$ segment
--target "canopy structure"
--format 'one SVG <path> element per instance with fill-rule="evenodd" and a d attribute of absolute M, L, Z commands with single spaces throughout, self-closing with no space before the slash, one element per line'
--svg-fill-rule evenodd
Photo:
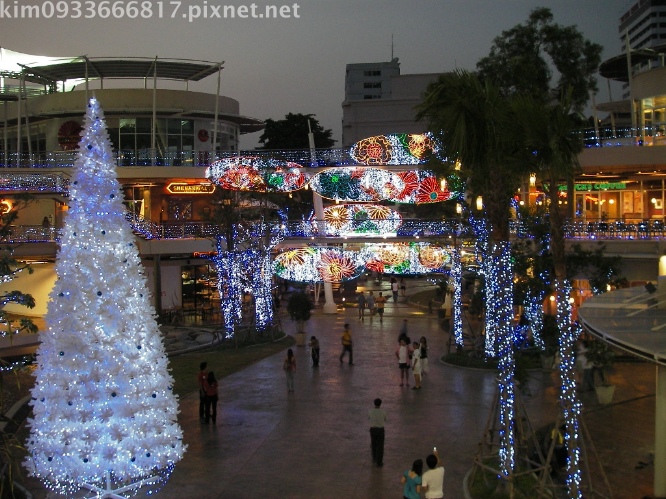
<path fill-rule="evenodd" d="M 627 54 L 622 54 L 613 57 L 603 62 L 599 68 L 599 73 L 604 77 L 610 79 L 627 83 L 629 80 L 627 58 Z M 631 66 L 660 58 L 666 57 L 666 44 L 652 48 L 632 49 L 630 53 Z"/>
<path fill-rule="evenodd" d="M 659 289 L 652 284 L 648 284 L 644 287 L 637 287 L 613 291 L 589 298 L 579 309 L 579 319 L 586 330 L 615 346 L 656 363 L 654 468 L 654 487 L 655 497 L 666 497 L 666 475 L 658 471 L 666 469 L 666 288 Z"/>
<path fill-rule="evenodd" d="M 578 310 L 579 320 L 586 330 L 617 347 L 666 367 L 666 290 L 658 290 L 653 286 L 643 287 L 634 287 L 606 293 L 587 299 Z"/>

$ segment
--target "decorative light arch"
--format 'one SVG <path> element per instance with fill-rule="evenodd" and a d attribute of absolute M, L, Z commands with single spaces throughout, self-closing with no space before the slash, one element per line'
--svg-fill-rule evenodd
<path fill-rule="evenodd" d="M 271 158 L 248 156 L 233 157 L 221 159 L 215 162 L 206 169 L 205 175 L 207 179 L 224 189 L 260 192 L 291 192 L 302 188 L 307 184 L 308 174 L 302 171 L 303 167 L 297 163 Z"/>
<path fill-rule="evenodd" d="M 329 235 L 349 236 L 382 235 L 393 233 L 402 225 L 402 217 L 397 211 L 385 206 L 373 204 L 336 204 L 324 208 L 325 233 Z"/>
<path fill-rule="evenodd" d="M 373 166 L 382 165 L 409 165 L 422 164 L 427 154 L 432 153 L 436 154 L 440 149 L 433 135 L 429 132 L 422 134 L 393 134 L 373 136 L 357 142 L 350 148 L 350 156 L 360 164 Z"/>
<path fill-rule="evenodd" d="M 359 251 L 345 250 L 337 248 L 313 246 L 287 250 L 276 256 L 273 266 L 274 274 L 286 280 L 311 283 L 326 282 L 342 282 L 359 277 L 366 269 L 376 272 L 409 275 L 434 273 L 447 271 L 452 259 L 451 254 L 455 250 L 451 247 L 444 247 L 425 242 L 413 242 L 409 243 L 381 243 L 369 244 Z"/>

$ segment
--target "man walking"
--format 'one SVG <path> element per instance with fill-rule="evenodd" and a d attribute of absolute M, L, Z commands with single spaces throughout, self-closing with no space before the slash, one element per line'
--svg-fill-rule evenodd
<path fill-rule="evenodd" d="M 339 358 L 341 364 L 343 362 L 343 358 L 346 352 L 349 352 L 349 365 L 353 365 L 353 359 L 352 338 L 349 324 L 348 323 L 344 325 L 343 333 L 341 339 L 342 346 L 343 348 Z"/>
<path fill-rule="evenodd" d="M 366 305 L 366 300 L 365 296 L 363 292 L 359 292 L 357 296 L 358 315 L 359 319 L 363 320 L 364 318 L 365 309 Z"/>
<path fill-rule="evenodd" d="M 391 284 L 391 289 L 394 303 L 397 303 L 398 299 L 398 295 L 399 287 L 396 277 L 392 277 L 390 282 Z"/>
<path fill-rule="evenodd" d="M 382 401 L 379 397 L 374 400 L 374 408 L 370 409 L 368 413 L 368 416 L 370 423 L 371 448 L 373 464 L 379 467 L 383 466 L 384 443 L 385 437 L 385 432 L 384 425 L 387 419 L 386 412 L 381 407 Z"/>
<path fill-rule="evenodd" d="M 386 297 L 384 297 L 382 292 L 379 292 L 379 296 L 376 298 L 375 302 L 376 310 L 380 318 L 380 322 L 383 322 L 383 317 L 385 304 L 387 300 L 386 301 Z"/>

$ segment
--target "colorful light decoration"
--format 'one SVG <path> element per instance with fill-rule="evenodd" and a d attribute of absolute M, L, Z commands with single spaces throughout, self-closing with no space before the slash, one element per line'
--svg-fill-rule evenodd
<path fill-rule="evenodd" d="M 387 207 L 379 205 L 337 204 L 324 208 L 325 233 L 329 235 L 349 236 L 380 235 L 395 233 L 402 223 L 402 217 L 398 212 Z"/>
<path fill-rule="evenodd" d="M 387 201 L 392 202 L 418 204 L 438 202 L 460 197 L 461 192 L 451 191 L 437 180 L 432 172 L 425 170 L 415 170 L 396 172 L 370 167 L 338 167 L 325 170 L 315 175 L 310 181 L 310 187 L 323 197 L 342 202 L 370 202 Z M 457 187 L 459 182 L 453 182 Z"/>
<path fill-rule="evenodd" d="M 289 250 L 278 255 L 273 262 L 273 272 L 279 277 L 291 281 L 311 283 L 328 282 L 341 282 L 359 277 L 365 271 L 365 264 L 358 252 L 352 251 L 344 251 L 336 248 L 311 246 L 307 248 L 300 248 L 296 250 Z"/>
<path fill-rule="evenodd" d="M 446 271 L 446 267 L 451 261 L 452 248 L 445 248 L 425 242 L 411 243 L 383 243 L 369 244 L 359 251 L 347 250 L 343 251 L 336 248 L 311 246 L 283 251 L 275 258 L 273 268 L 275 275 L 287 280 L 312 283 L 319 282 L 341 282 L 358 277 L 367 269 L 375 272 L 407 275 Z M 428 265 L 424 265 L 424 260 Z"/>
<path fill-rule="evenodd" d="M 368 202 L 376 202 L 391 199 L 403 190 L 404 184 L 399 175 L 388 170 L 365 167 L 338 167 L 325 170 L 315 175 L 310 181 L 310 187 L 323 197 L 337 201 Z"/>
<path fill-rule="evenodd" d="M 276 159 L 253 156 L 238 156 L 218 160 L 206 169 L 205 177 L 223 189 L 260 192 L 290 192 L 303 188 L 306 184 L 308 175 L 302 171 L 302 166 L 296 163 Z"/>
<path fill-rule="evenodd" d="M 426 154 L 439 152 L 439 147 L 431 132 L 422 134 L 393 134 L 373 136 L 362 140 L 354 144 L 350 150 L 350 156 L 360 164 L 372 166 L 381 165 L 411 165 L 423 163 Z"/>

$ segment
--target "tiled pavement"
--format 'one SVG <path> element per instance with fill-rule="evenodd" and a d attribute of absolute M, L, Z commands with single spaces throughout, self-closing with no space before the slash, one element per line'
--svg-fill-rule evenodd
<path fill-rule="evenodd" d="M 423 458 L 437 445 L 446 468 L 445 498 L 463 498 L 462 482 L 480 442 L 496 391 L 493 372 L 462 369 L 442 364 L 437 359 L 447 351 L 448 335 L 441 330 L 435 314 L 390 301 L 382 324 L 377 317 L 358 320 L 355 308 L 334 315 L 325 315 L 317 309 L 305 330 L 321 339 L 322 359 L 319 368 L 311 367 L 307 347 L 295 348 L 297 363 L 295 393 L 288 394 L 282 366 L 283 354 L 275 355 L 221 381 L 217 426 L 203 425 L 198 421 L 198 397 L 195 393 L 182 398 L 180 420 L 189 449 L 158 497 L 165 499 L 320 498 L 392 498 L 401 496 L 400 475 L 416 458 Z M 642 363 L 619 364 L 611 380 L 618 384 L 613 405 L 600 406 L 592 394 L 583 393 L 584 421 L 592 437 L 592 444 L 605 468 L 615 499 L 651 497 L 654 470 L 650 460 L 654 437 L 655 367 Z M 408 317 L 411 337 L 427 336 L 430 348 L 430 369 L 419 392 L 399 385 L 399 375 L 394 352 L 401 322 Z M 557 372 L 532 372 L 530 384 L 532 395 L 523 399 L 534 428 L 552 423 L 557 415 Z M 388 414 L 384 467 L 378 468 L 371 464 L 367 412 L 376 396 L 382 398 Z M 354 366 L 339 363 L 340 335 L 344 322 L 350 322 L 354 334 Z M 295 329 L 287 318 L 282 320 L 288 333 Z M 599 484 L 602 478 L 592 471 Z"/>

